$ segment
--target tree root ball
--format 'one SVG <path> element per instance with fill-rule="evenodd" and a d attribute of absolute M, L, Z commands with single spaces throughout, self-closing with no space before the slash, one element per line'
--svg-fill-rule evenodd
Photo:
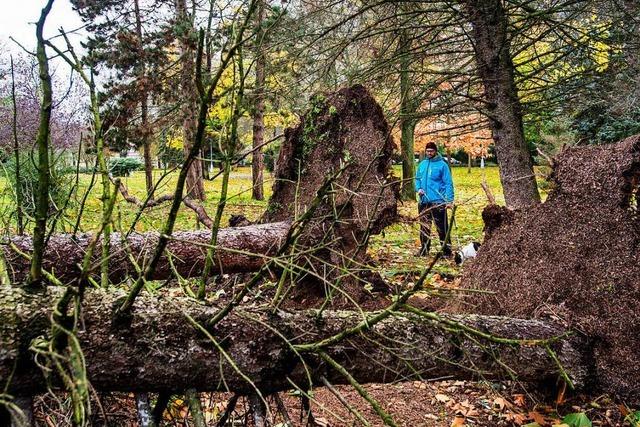
<path fill-rule="evenodd" d="M 504 215 L 504 209 L 491 207 L 485 214 L 487 236 L 477 258 L 464 273 L 463 284 L 468 287 L 493 291 L 491 295 L 469 297 L 457 310 L 487 314 L 542 318 L 549 317 L 560 319 L 592 339 L 594 352 L 593 369 L 596 388 L 638 402 L 640 398 L 640 317 L 640 219 L 637 196 L 640 173 L 640 136 L 634 136 L 619 143 L 605 146 L 574 147 L 566 150 L 557 157 L 551 179 L 553 189 L 546 202 L 525 210 Z"/>
<path fill-rule="evenodd" d="M 391 174 L 392 156 L 394 145 L 388 124 L 380 106 L 363 86 L 358 85 L 332 93 L 315 95 L 311 98 L 310 107 L 297 127 L 285 131 L 285 139 L 278 158 L 272 197 L 261 222 L 270 222 L 294 218 L 302 214 L 316 197 L 318 191 L 327 178 L 335 174 L 345 163 L 349 165 L 335 182 L 331 191 L 316 211 L 314 217 L 301 240 L 302 247 L 307 241 L 317 245 L 319 235 L 325 242 L 332 242 L 332 250 L 318 255 L 315 260 L 307 261 L 315 271 L 321 271 L 328 276 L 343 268 L 368 262 L 366 252 L 369 235 L 379 233 L 387 226 L 397 220 L 397 202 L 399 198 L 399 183 Z"/>

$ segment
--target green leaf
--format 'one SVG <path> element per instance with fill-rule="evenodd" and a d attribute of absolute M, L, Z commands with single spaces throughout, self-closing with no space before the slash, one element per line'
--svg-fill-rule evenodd
<path fill-rule="evenodd" d="M 630 423 L 632 427 L 640 427 L 640 410 L 638 411 L 633 412 L 629 413 L 625 418 L 625 422 L 626 421 Z"/>
<path fill-rule="evenodd" d="M 562 421 L 567 424 L 571 427 L 592 427 L 592 423 L 585 413 L 573 413 L 565 416 Z"/>

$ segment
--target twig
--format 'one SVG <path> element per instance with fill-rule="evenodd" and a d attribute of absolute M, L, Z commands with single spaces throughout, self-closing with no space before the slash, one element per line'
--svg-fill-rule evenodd
<path fill-rule="evenodd" d="M 283 402 L 282 399 L 278 393 L 274 393 L 272 396 L 274 397 L 274 400 L 278 409 L 278 411 L 282 416 L 286 427 L 293 427 L 293 422 L 292 422 L 286 407 Z"/>
<path fill-rule="evenodd" d="M 334 396 L 359 420 L 362 424 L 366 426 L 370 426 L 370 424 L 359 412 L 356 408 L 349 404 L 339 391 L 329 382 L 325 376 L 321 376 L 321 381 Z"/>
<path fill-rule="evenodd" d="M 546 160 L 549 167 L 554 168 L 555 166 L 555 162 L 550 156 L 545 153 L 538 147 L 536 147 L 536 150 L 538 154 Z"/>
<path fill-rule="evenodd" d="M 207 326 L 212 327 L 225 317 L 234 308 L 238 305 L 247 294 L 262 278 L 264 274 L 275 262 L 276 258 L 287 252 L 290 246 L 294 244 L 312 218 L 314 213 L 328 193 L 334 180 L 338 179 L 347 167 L 349 163 L 345 163 L 338 171 L 331 176 L 327 177 L 308 208 L 303 215 L 292 224 L 285 237 L 282 244 L 273 258 L 272 258 L 260 268 L 238 294 L 208 322 Z"/>
<path fill-rule="evenodd" d="M 487 184 L 486 179 L 483 179 L 482 183 L 481 181 L 481 186 L 485 193 L 488 200 L 489 204 L 493 205 L 497 204 L 496 201 L 495 197 L 490 189 Z"/>
<path fill-rule="evenodd" d="M 393 419 L 369 393 L 355 379 L 343 366 L 329 356 L 326 352 L 320 350 L 316 353 L 334 369 L 340 373 L 372 407 L 376 413 L 380 416 L 384 423 L 389 426 L 395 427 L 396 425 Z"/>
<path fill-rule="evenodd" d="M 228 401 L 225 410 L 220 419 L 216 425 L 216 427 L 224 427 L 226 424 L 230 416 L 235 409 L 238 400 L 240 396 L 238 394 L 234 394 Z"/>
<path fill-rule="evenodd" d="M 148 208 L 152 208 L 173 200 L 176 195 L 170 194 L 161 196 L 155 199 L 148 198 L 144 202 L 129 193 L 128 190 L 122 182 L 118 186 L 118 190 L 126 201 L 139 207 L 140 210 L 144 210 Z M 211 229 L 214 221 L 208 216 L 203 206 L 192 199 L 188 197 L 184 197 L 182 201 L 184 204 L 195 212 L 198 220 L 208 228 Z"/>

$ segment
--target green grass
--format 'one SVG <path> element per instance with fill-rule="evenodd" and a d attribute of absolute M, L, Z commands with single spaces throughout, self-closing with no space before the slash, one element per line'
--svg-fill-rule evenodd
<path fill-rule="evenodd" d="M 233 171 L 229 186 L 228 195 L 229 199 L 222 222 L 227 225 L 229 216 L 235 214 L 243 214 L 251 220 L 258 219 L 266 207 L 266 202 L 251 200 L 251 167 L 242 167 Z M 81 221 L 81 230 L 89 232 L 98 228 L 101 217 L 101 182 L 97 178 L 88 198 Z M 160 206 L 147 209 L 134 228 L 140 232 L 161 230 L 170 207 L 170 201 Z M 71 231 L 76 218 L 80 200 L 91 183 L 91 174 L 81 174 L 77 193 L 70 212 L 66 219 L 59 222 L 59 232 Z M 119 228 L 127 231 L 137 214 L 137 207 L 119 197 L 115 209 L 115 217 Z M 129 177 L 121 178 L 130 194 L 143 201 L 146 196 L 144 171 L 133 172 Z M 206 211 L 213 217 L 219 199 L 221 183 L 221 176 L 213 181 L 205 181 L 205 188 L 207 199 L 204 203 Z M 11 228 L 15 227 L 15 208 L 4 178 L 0 182 L 0 189 L 3 195 L 0 199 L 0 212 L 4 214 L 6 228 L 6 218 L 13 217 Z M 196 218 L 193 211 L 183 206 L 179 212 L 176 224 L 176 230 L 194 229 L 196 225 Z M 156 197 L 174 193 L 178 174 L 174 171 L 162 180 L 156 191 Z M 271 177 L 266 173 L 265 191 L 267 199 L 271 193 Z M 155 170 L 154 180 L 158 180 L 165 174 L 160 170 Z"/>
<path fill-rule="evenodd" d="M 488 202 L 480 185 L 485 180 L 500 204 L 504 201 L 497 167 L 489 167 L 484 169 L 472 168 L 469 174 L 466 167 L 456 167 L 452 169 L 455 188 L 457 209 L 456 219 L 452 234 L 452 241 L 455 248 L 471 241 L 481 241 L 483 225 L 481 217 L 482 210 Z M 414 255 L 419 246 L 418 223 L 412 222 L 395 224 L 385 230 L 384 234 L 371 237 L 370 254 L 384 266 L 393 270 L 413 269 L 420 263 Z M 225 227 L 231 214 L 243 214 L 251 220 L 257 220 L 266 209 L 266 201 L 251 201 L 251 167 L 238 167 L 232 173 L 229 189 L 229 198 L 222 223 Z M 101 185 L 97 179 L 89 196 L 81 222 L 81 230 L 89 232 L 98 228 L 101 214 Z M 144 213 L 134 229 L 139 232 L 161 230 L 171 203 L 166 203 L 161 206 L 149 209 Z M 137 213 L 137 207 L 119 198 L 116 209 L 116 229 L 128 230 Z M 5 233 L 10 231 L 8 227 L 15 227 L 15 208 L 6 187 L 6 181 L 2 178 L 0 185 L 5 190 L 0 201 L 0 212 L 5 222 Z M 221 181 L 220 177 L 213 181 L 204 181 L 207 199 L 204 203 L 206 211 L 213 217 L 219 198 Z M 146 197 L 144 172 L 135 172 L 130 177 L 122 178 L 130 193 L 140 199 Z M 179 213 L 175 230 L 192 229 L 196 227 L 195 213 L 184 206 Z M 157 191 L 156 196 L 174 193 L 178 172 L 173 172 L 164 178 Z M 410 201 L 399 203 L 399 211 L 404 217 L 413 218 L 417 216 L 417 202 Z M 77 202 L 66 219 L 59 221 L 58 231 L 71 231 L 77 215 Z M 80 178 L 80 183 L 76 198 L 79 200 L 89 184 L 91 176 L 82 174 Z M 271 174 L 266 174 L 265 191 L 267 200 L 271 193 Z M 157 181 L 164 173 L 158 169 L 153 175 Z M 400 166 L 394 166 L 394 175 L 401 176 Z"/>
<path fill-rule="evenodd" d="M 495 196 L 498 203 L 505 203 L 499 178 L 499 171 L 497 167 L 479 168 L 472 168 L 469 174 L 467 167 L 453 167 L 452 172 L 455 190 L 456 210 L 456 216 L 454 226 L 452 230 L 452 243 L 455 248 L 472 241 L 482 241 L 483 222 L 481 216 L 482 209 L 487 205 L 487 199 L 480 184 L 485 181 Z M 396 224 L 388 227 L 382 235 L 371 237 L 370 254 L 383 265 L 391 269 L 391 274 L 395 271 L 412 270 L 423 263 L 415 255 L 419 248 L 419 228 L 417 222 Z M 407 201 L 399 204 L 399 213 L 405 217 L 416 218 L 417 214 L 417 203 L 413 201 Z M 400 166 L 394 166 L 394 175 L 401 176 Z M 432 232 L 435 236 L 435 225 Z M 432 251 L 437 246 L 433 244 Z"/>
<path fill-rule="evenodd" d="M 233 171 L 229 184 L 227 205 L 222 220 L 222 226 L 227 225 L 230 215 L 242 214 L 251 220 L 257 220 L 266 207 L 266 201 L 256 201 L 251 199 L 251 167 L 241 167 Z M 166 203 L 161 206 L 147 210 L 137 225 L 135 230 L 141 232 L 161 229 L 167 216 L 171 203 Z M 205 180 L 205 193 L 207 197 L 204 202 L 204 206 L 208 214 L 213 217 L 219 199 L 221 188 L 221 176 L 212 181 Z M 122 179 L 130 194 L 142 200 L 146 197 L 144 172 L 135 172 L 130 176 Z M 100 215 L 100 202 L 97 198 L 99 189 L 95 188 L 92 193 L 91 213 L 82 223 L 84 229 L 91 229 L 97 226 Z M 176 230 L 195 229 L 197 221 L 194 212 L 188 208 L 183 206 L 179 212 L 176 224 Z M 128 228 L 132 222 L 137 211 L 135 206 L 120 199 L 118 205 L 123 228 Z M 174 194 L 177 177 L 177 172 L 173 172 L 162 181 L 156 192 L 156 197 L 166 194 Z M 269 174 L 265 174 L 265 195 L 267 199 L 271 194 L 271 178 Z M 158 180 L 163 175 L 163 171 L 154 171 L 154 180 Z M 88 183 L 88 179 L 83 181 Z"/>

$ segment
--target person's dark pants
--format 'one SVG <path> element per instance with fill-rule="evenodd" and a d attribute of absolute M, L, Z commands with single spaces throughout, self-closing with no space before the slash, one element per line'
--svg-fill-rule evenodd
<path fill-rule="evenodd" d="M 446 240 L 448 227 L 447 210 L 445 205 L 441 203 L 419 203 L 418 207 L 420 226 L 420 240 L 421 244 L 420 255 L 425 256 L 429 253 L 431 242 L 431 227 L 433 221 L 435 223 L 441 244 Z M 443 256 L 450 256 L 452 252 L 450 242 L 450 235 L 448 241 L 444 244 L 443 251 Z"/>

